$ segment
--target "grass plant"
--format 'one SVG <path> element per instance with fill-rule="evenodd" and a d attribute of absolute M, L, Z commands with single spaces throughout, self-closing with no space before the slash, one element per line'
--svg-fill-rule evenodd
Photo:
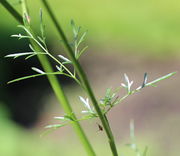
<path fill-rule="evenodd" d="M 87 46 L 83 47 L 81 45 L 85 39 L 87 32 L 81 32 L 81 27 L 77 26 L 73 20 L 71 22 L 73 38 L 71 42 L 69 42 L 61 26 L 59 21 L 55 17 L 54 13 L 49 4 L 46 0 L 42 0 L 42 4 L 45 6 L 46 12 L 50 17 L 54 25 L 57 30 L 59 36 L 63 43 L 66 48 L 65 52 L 68 57 L 64 55 L 59 55 L 55 56 L 50 51 L 46 43 L 45 26 L 43 20 L 43 12 L 41 8 L 40 13 L 40 36 L 35 34 L 31 26 L 31 18 L 29 15 L 27 5 L 25 0 L 21 0 L 22 12 L 22 16 L 5 0 L 1 0 L 1 4 L 7 9 L 20 24 L 18 27 L 24 31 L 24 34 L 17 34 L 10 36 L 20 39 L 29 39 L 30 44 L 29 45 L 31 51 L 25 52 L 19 52 L 7 55 L 6 57 L 16 59 L 20 57 L 25 57 L 26 61 L 32 57 L 37 57 L 41 64 L 41 68 L 36 67 L 32 67 L 32 69 L 36 74 L 23 77 L 12 80 L 7 83 L 12 83 L 23 80 L 35 77 L 43 76 L 47 76 L 51 86 L 57 98 L 64 109 L 65 115 L 61 116 L 55 117 L 55 119 L 60 121 L 58 123 L 46 126 L 46 128 L 52 130 L 68 125 L 72 125 L 86 151 L 89 156 L 94 156 L 96 155 L 92 146 L 86 136 L 84 131 L 80 125 L 80 121 L 89 119 L 98 118 L 101 122 L 101 124 L 98 124 L 99 129 L 105 133 L 113 156 L 119 156 L 118 152 L 113 134 L 107 115 L 112 108 L 123 101 L 129 96 L 135 93 L 140 91 L 146 87 L 151 86 L 155 86 L 157 82 L 165 79 L 170 77 L 175 74 L 175 71 L 162 77 L 154 80 L 155 81 L 148 82 L 148 76 L 146 72 L 141 85 L 134 90 L 132 89 L 133 81 L 129 80 L 128 76 L 124 73 L 124 78 L 125 82 L 121 84 L 120 88 L 126 90 L 126 94 L 122 97 L 118 96 L 119 89 L 115 89 L 115 90 L 108 88 L 104 97 L 98 100 L 95 96 L 95 94 L 82 67 L 79 62 L 79 59 L 83 54 L 86 50 Z M 82 117 L 80 118 L 76 118 L 76 113 L 72 110 L 71 106 L 61 85 L 57 80 L 56 76 L 60 76 L 64 75 L 71 78 L 86 92 L 87 96 L 86 98 L 79 96 L 80 101 L 84 106 L 84 110 L 81 111 Z M 49 59 L 55 62 L 56 66 L 55 65 L 56 71 L 53 71 L 51 64 L 49 63 Z M 137 156 L 141 156 L 136 148 L 134 148 L 134 142 L 130 145 L 136 152 Z M 73 67 L 73 71 L 69 70 L 69 65 Z M 142 156 L 146 156 L 146 148 Z M 133 138 L 134 134 L 131 130 L 131 135 Z M 134 129 L 132 123 L 130 128 Z"/>

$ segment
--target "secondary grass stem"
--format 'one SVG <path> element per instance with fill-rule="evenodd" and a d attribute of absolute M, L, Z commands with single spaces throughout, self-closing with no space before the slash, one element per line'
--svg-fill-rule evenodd
<path fill-rule="evenodd" d="M 58 81 L 56 76 L 54 75 L 47 75 L 47 77 L 54 92 L 58 100 L 61 104 L 66 114 L 71 115 L 71 116 L 74 120 L 74 123 L 73 121 L 72 125 L 75 131 L 79 137 L 82 144 L 86 150 L 87 154 L 90 156 L 94 156 L 96 155 L 90 143 L 77 119 L 75 115 L 63 90 L 61 85 Z M 0 0 L 1 3 L 8 11 L 19 23 L 23 25 L 23 18 L 8 2 L 4 0 Z M 38 58 L 42 66 L 46 72 L 53 72 L 53 70 L 50 63 L 45 55 L 38 55 Z M 32 40 L 30 40 L 31 43 L 36 51 L 41 51 L 41 48 Z M 27 14 L 26 10 L 26 5 L 24 0 L 22 0 L 21 3 L 23 11 L 23 15 L 25 13 Z M 33 34 L 32 30 L 29 27 L 29 31 Z"/>
<path fill-rule="evenodd" d="M 107 135 L 111 149 L 113 156 L 118 156 L 118 155 L 114 139 L 113 135 L 108 122 L 104 116 L 100 108 L 93 92 L 90 85 L 86 75 L 81 66 L 76 58 L 75 59 L 74 53 L 71 47 L 70 46 L 68 41 L 61 27 L 54 14 L 47 1 L 46 0 L 42 0 L 42 2 L 44 5 L 48 13 L 56 28 L 59 34 L 62 39 L 67 50 L 67 54 L 71 60 L 77 72 L 84 87 L 88 94 L 101 121 Z"/>

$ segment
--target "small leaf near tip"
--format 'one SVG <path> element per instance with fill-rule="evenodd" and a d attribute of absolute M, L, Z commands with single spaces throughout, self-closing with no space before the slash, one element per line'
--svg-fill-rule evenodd
<path fill-rule="evenodd" d="M 156 83 L 160 81 L 168 78 L 176 74 L 178 72 L 173 72 L 171 73 L 170 73 L 157 79 L 146 84 L 145 86 L 152 86 Z"/>

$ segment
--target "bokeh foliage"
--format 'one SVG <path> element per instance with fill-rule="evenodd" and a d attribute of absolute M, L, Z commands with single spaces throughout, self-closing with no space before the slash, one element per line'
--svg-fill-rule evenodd
<path fill-rule="evenodd" d="M 65 0 L 59 1 L 51 0 L 51 6 L 53 7 L 58 19 L 62 24 L 65 29 L 65 31 L 69 30 L 70 20 L 73 19 L 79 24 L 88 29 L 89 31 L 88 37 L 90 42 L 94 45 L 106 46 L 110 46 L 114 45 L 118 48 L 125 49 L 131 51 L 140 51 L 144 53 L 162 54 L 166 54 L 169 52 L 177 52 L 179 48 L 180 35 L 180 31 L 179 27 L 180 23 L 180 5 L 178 0 L 170 0 L 148 1 L 138 0 L 134 1 L 128 0 L 100 0 L 98 1 L 94 0 L 90 1 L 76 0 L 77 1 L 69 0 Z M 31 0 L 27 0 L 30 7 L 31 17 L 32 15 L 32 20 L 35 24 L 34 27 L 38 26 L 38 20 L 37 14 L 41 5 L 40 1 Z M 12 26 L 12 20 L 14 22 L 4 9 L 0 7 L 1 15 L 1 24 L 9 27 Z M 54 36 L 56 32 L 48 17 L 46 23 L 48 24 L 47 29 L 48 33 L 51 37 Z M 10 0 L 13 5 L 18 9 L 19 7 L 16 0 Z M 52 41 L 56 43 L 57 38 Z M 6 16 L 6 18 L 2 17 Z"/>

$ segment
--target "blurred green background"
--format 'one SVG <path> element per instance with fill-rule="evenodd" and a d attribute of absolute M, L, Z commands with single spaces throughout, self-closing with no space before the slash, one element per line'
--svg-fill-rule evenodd
<path fill-rule="evenodd" d="M 180 37 L 180 2 L 177 0 L 166 0 L 150 1 L 136 0 L 132 1 L 128 0 L 101 0 L 97 1 L 93 0 L 89 1 L 84 0 L 61 0 L 59 1 L 51 0 L 50 3 L 53 8 L 58 19 L 62 25 L 69 39 L 72 39 L 70 20 L 73 19 L 84 31 L 88 30 L 88 33 L 85 45 L 89 46 L 87 53 L 83 55 L 81 62 L 90 80 L 97 97 L 100 98 L 105 94 L 105 89 L 109 87 L 118 88 L 123 80 L 123 74 L 126 73 L 134 82 L 134 87 L 142 83 L 144 73 L 147 72 L 149 76 L 149 81 L 166 74 L 175 71 L 179 72 L 180 62 L 179 47 Z M 0 155 L 5 156 L 54 156 L 58 155 L 67 156 L 73 155 L 75 156 L 86 155 L 70 126 L 65 127 L 42 138 L 39 137 L 43 130 L 44 126 L 53 122 L 53 116 L 62 116 L 63 112 L 59 106 L 45 78 L 39 78 L 25 81 L 10 85 L 6 85 L 6 82 L 11 79 L 31 74 L 30 66 L 34 66 L 39 67 L 37 60 L 24 61 L 23 59 L 11 60 L 2 58 L 7 54 L 17 52 L 29 50 L 27 41 L 19 41 L 9 36 L 13 34 L 17 34 L 22 31 L 17 28 L 18 23 L 7 12 L 0 4 L 0 60 L 0 78 L 1 82 L 0 87 Z M 136 138 L 141 150 L 148 146 L 148 155 L 155 156 L 168 155 L 175 156 L 179 156 L 180 152 L 179 136 L 180 126 L 180 114 L 179 97 L 180 77 L 178 72 L 174 77 L 159 83 L 157 88 L 147 88 L 143 91 L 129 98 L 110 112 L 109 117 L 111 124 L 118 146 L 119 153 L 125 156 L 135 156 L 134 152 L 124 145 L 130 141 L 129 136 L 129 125 L 130 119 L 134 119 Z M 83 127 L 88 131 L 88 135 L 98 155 L 111 155 L 103 133 L 98 131 L 97 121 L 88 121 L 87 123 L 82 122 Z M 44 16 L 46 27 L 47 41 L 50 48 L 55 54 L 62 53 L 64 49 L 55 29 L 44 10 Z M 82 91 L 68 79 L 63 78 L 59 80 L 64 83 L 64 87 L 73 104 L 74 109 L 78 112 L 83 109 L 78 99 L 79 95 L 84 95 Z M 41 2 L 36 0 L 27 0 L 31 17 L 32 25 L 36 32 L 39 33 L 39 9 L 43 8 Z M 19 12 L 21 12 L 18 0 L 8 0 Z"/>

